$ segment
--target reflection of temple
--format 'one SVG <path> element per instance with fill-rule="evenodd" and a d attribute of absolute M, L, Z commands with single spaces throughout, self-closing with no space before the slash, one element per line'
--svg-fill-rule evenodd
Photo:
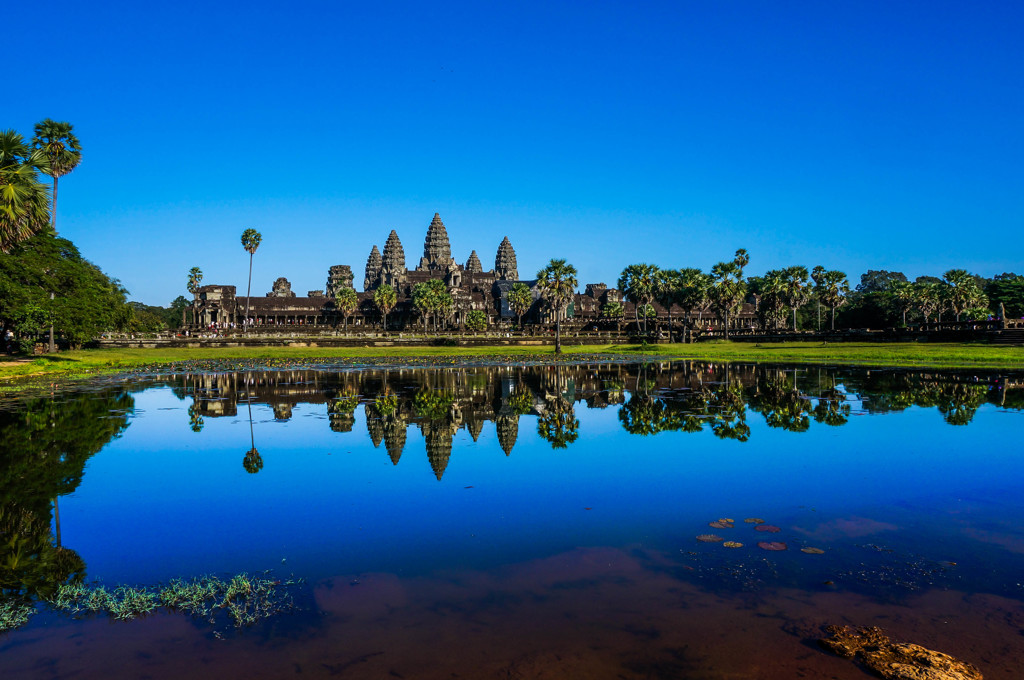
<path fill-rule="evenodd" d="M 529 367 L 490 366 L 447 368 L 376 368 L 339 372 L 303 370 L 184 375 L 171 378 L 179 397 L 192 397 L 195 416 L 210 418 L 237 415 L 239 401 L 268 405 L 277 419 L 288 419 L 298 404 L 324 404 L 331 431 L 352 433 L 361 415 L 373 446 L 383 448 L 396 466 L 405 451 L 408 427 L 417 426 L 423 437 L 426 456 L 434 475 L 440 480 L 450 465 L 455 435 L 463 429 L 475 443 L 490 432 L 506 456 L 514 451 L 524 416 L 550 445 L 563 448 L 575 441 L 579 424 L 572 412 L 582 402 L 589 408 L 616 407 L 622 427 L 632 434 L 651 435 L 663 432 L 711 432 L 717 437 L 745 441 L 751 437 L 751 414 L 758 414 L 769 427 L 800 433 L 815 425 L 838 426 L 846 423 L 853 407 L 870 413 L 900 410 L 913 406 L 934 407 L 949 424 L 967 424 L 982 403 L 1015 404 L 998 379 L 985 383 L 951 373 L 781 367 L 677 361 L 637 365 L 610 363 L 540 365 Z"/>

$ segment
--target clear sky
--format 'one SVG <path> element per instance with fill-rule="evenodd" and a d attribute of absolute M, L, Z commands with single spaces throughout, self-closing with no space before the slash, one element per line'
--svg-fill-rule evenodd
<path fill-rule="evenodd" d="M 418 262 L 430 218 L 439 211 L 460 263 L 475 249 L 488 269 L 503 235 L 511 237 L 522 277 L 529 278 L 553 256 L 577 265 L 580 282 L 613 282 L 627 263 L 708 268 L 743 246 L 751 252 L 750 274 L 792 264 L 843 269 L 855 284 L 866 269 L 901 270 L 911 277 L 962 267 L 986 276 L 1024 269 L 1024 2 L 743 2 L 302 2 L 48 2 L 43 10 L 23 1 L 4 8 L 10 51 L 0 126 L 31 135 L 33 124 L 46 117 L 72 122 L 84 148 L 82 165 L 59 183 L 58 228 L 90 259 L 123 281 L 137 301 L 165 305 L 184 291 L 188 268 L 201 266 L 207 283 L 235 284 L 244 295 L 248 261 L 238 237 L 249 226 L 264 234 L 254 265 L 253 295 L 265 294 L 276 277 L 285 275 L 299 294 L 324 286 L 329 265 L 351 264 L 359 290 L 369 249 L 397 229 L 411 268 Z"/>

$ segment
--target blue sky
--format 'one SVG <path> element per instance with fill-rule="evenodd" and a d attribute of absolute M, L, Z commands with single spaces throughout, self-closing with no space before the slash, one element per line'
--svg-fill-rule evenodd
<path fill-rule="evenodd" d="M 183 292 L 189 267 L 200 266 L 208 283 L 236 284 L 244 295 L 248 259 L 239 242 L 240 232 L 253 226 L 265 236 L 254 265 L 253 294 L 263 295 L 277 276 L 287 276 L 297 293 L 324 286 L 329 265 L 350 264 L 360 288 L 367 254 L 396 228 L 415 267 L 430 218 L 440 211 L 460 263 L 475 249 L 488 269 L 503 235 L 514 242 L 522 277 L 531 276 L 552 257 L 565 257 L 578 268 L 580 282 L 614 282 L 624 265 L 645 261 L 665 267 L 709 267 L 744 246 L 751 254 L 750 274 L 792 264 L 843 269 L 854 284 L 866 269 L 902 270 L 911 277 L 963 267 L 983 275 L 1021 271 L 1024 213 L 1024 3 L 862 2 L 375 3 L 48 3 L 44 16 L 24 2 L 5 9 L 5 23 L 19 27 L 24 59 L 7 72 L 24 77 L 19 96 L 4 98 L 0 126 L 31 134 L 33 124 L 46 117 L 72 122 L 84 148 L 82 165 L 59 184 L 58 229 L 144 303 L 165 304 Z"/>

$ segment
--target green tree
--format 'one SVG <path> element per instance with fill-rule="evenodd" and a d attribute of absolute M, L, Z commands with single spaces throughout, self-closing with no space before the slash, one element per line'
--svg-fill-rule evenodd
<path fill-rule="evenodd" d="M 927 323 L 932 315 L 937 313 L 940 309 L 942 305 L 942 299 L 940 293 L 939 283 L 928 281 L 923 281 L 919 279 L 912 284 L 913 303 L 918 309 L 922 315 L 924 322 Z"/>
<path fill-rule="evenodd" d="M 639 311 L 641 307 L 652 304 L 656 296 L 660 278 L 658 266 L 641 263 L 627 266 L 623 271 L 618 280 L 618 287 L 622 292 L 625 298 L 634 304 L 638 329 L 640 324 L 640 316 Z M 648 333 L 647 317 L 644 318 L 643 333 Z"/>
<path fill-rule="evenodd" d="M 412 301 L 414 306 L 421 316 L 424 331 L 426 331 L 427 320 L 432 308 L 431 293 L 430 287 L 425 283 L 421 282 L 414 285 L 412 291 Z"/>
<path fill-rule="evenodd" d="M 13 130 L 0 131 L 0 253 L 8 253 L 15 244 L 50 228 L 49 189 L 39 178 L 39 170 L 48 168 L 48 160 L 41 151 L 32 151 L 22 136 Z"/>
<path fill-rule="evenodd" d="M 203 278 L 203 274 L 200 268 L 194 266 L 189 271 L 187 283 L 187 289 L 193 296 L 193 316 L 192 321 L 193 325 L 198 325 L 198 310 L 197 306 L 198 300 L 198 294 L 201 284 Z"/>
<path fill-rule="evenodd" d="M 793 331 L 798 330 L 797 319 L 797 310 L 808 302 L 811 297 L 811 289 L 808 284 L 809 273 L 805 266 L 794 265 L 783 270 L 784 286 L 784 297 L 786 304 L 792 312 Z"/>
<path fill-rule="evenodd" d="M 97 336 L 102 331 L 121 328 L 133 318 L 126 306 L 126 292 L 116 279 L 111 279 L 92 263 L 85 260 L 71 241 L 47 233 L 37 235 L 14 246 L 8 254 L 0 254 L 0 337 L 10 329 L 20 338 L 31 341 L 40 330 L 39 326 L 53 324 L 70 346 L 78 346 Z"/>
<path fill-rule="evenodd" d="M 382 313 L 383 329 L 387 331 L 387 314 L 394 308 L 397 303 L 397 295 L 394 288 L 387 284 L 383 284 L 374 292 L 373 299 L 374 303 Z"/>
<path fill-rule="evenodd" d="M 739 310 L 745 297 L 747 288 L 743 276 L 743 270 L 749 262 L 749 257 L 746 250 L 741 248 L 737 250 L 732 261 L 717 263 L 712 269 L 711 273 L 713 281 L 708 294 L 723 323 L 726 339 L 728 338 L 730 314 Z"/>
<path fill-rule="evenodd" d="M 529 310 L 533 303 L 533 296 L 528 285 L 517 281 L 507 293 L 508 303 L 513 312 L 517 315 L 517 327 L 522 331 L 522 317 Z"/>
<path fill-rule="evenodd" d="M 897 280 L 891 280 L 888 285 L 887 295 L 893 307 L 901 313 L 902 325 L 906 326 L 906 320 L 907 312 L 912 309 L 915 303 L 915 292 L 914 285 L 905 280 L 901 281 Z"/>
<path fill-rule="evenodd" d="M 944 285 L 941 290 L 946 302 L 955 315 L 959 323 L 962 312 L 975 307 L 981 307 L 987 305 L 987 299 L 973 276 L 964 269 L 954 269 L 946 272 L 943 277 Z"/>
<path fill-rule="evenodd" d="M 485 312 L 480 310 L 472 310 L 467 313 L 465 323 L 467 328 L 472 331 L 477 332 L 485 330 L 488 324 L 487 320 L 487 316 Z"/>
<path fill-rule="evenodd" d="M 787 304 L 787 279 L 785 270 L 770 270 L 760 277 L 750 277 L 747 282 L 748 292 L 757 300 L 757 311 L 760 324 L 764 330 L 774 329 L 785 325 L 785 320 Z"/>
<path fill-rule="evenodd" d="M 542 297 L 550 306 L 554 314 L 556 335 L 555 354 L 561 354 L 560 329 L 561 320 L 571 302 L 578 284 L 576 277 L 578 272 L 573 265 L 567 263 L 565 259 L 551 259 L 547 266 L 537 272 L 537 285 Z"/>
<path fill-rule="evenodd" d="M 73 171 L 81 161 L 81 147 L 79 141 L 72 131 L 73 127 L 70 123 L 54 121 L 48 118 L 35 125 L 35 135 L 32 143 L 34 148 L 43 153 L 49 162 L 46 166 L 41 167 L 42 172 L 50 176 L 53 182 L 51 219 L 52 229 L 56 232 L 57 199 L 59 178 Z"/>
<path fill-rule="evenodd" d="M 544 413 L 538 418 L 538 435 L 551 445 L 553 449 L 563 449 L 578 439 L 580 422 L 575 416 L 572 404 L 567 400 L 561 397 L 548 399 Z"/>
<path fill-rule="evenodd" d="M 668 318 L 668 328 L 669 342 L 671 342 L 673 337 L 672 332 L 673 328 L 672 311 L 673 307 L 676 303 L 681 286 L 681 275 L 679 270 L 671 269 L 659 270 L 655 295 L 655 300 L 666 309 Z"/>
<path fill-rule="evenodd" d="M 703 310 L 707 308 L 710 301 L 709 292 L 712 280 L 710 276 L 695 268 L 685 268 L 678 270 L 679 280 L 676 298 L 676 302 L 684 312 L 684 322 L 689 330 L 692 313 L 696 310 L 699 316 Z"/>
<path fill-rule="evenodd" d="M 355 310 L 358 304 L 358 298 L 355 290 L 351 288 L 341 288 L 336 292 L 335 303 L 337 308 L 340 312 L 345 320 L 345 331 L 347 332 L 348 319 Z"/>
<path fill-rule="evenodd" d="M 1017 318 L 1024 317 L 1024 276 L 1011 273 L 1004 273 L 994 277 L 985 287 L 983 291 L 990 302 L 993 312 L 1011 318 Z M 1003 308 L 1002 314 L 1000 310 L 1000 304 Z"/>
<path fill-rule="evenodd" d="M 447 287 L 443 281 L 439 279 L 431 279 L 427 284 L 429 291 L 430 310 L 434 318 L 434 330 L 438 331 L 438 322 L 441 318 L 446 320 L 451 316 L 454 301 Z"/>
<path fill-rule="evenodd" d="M 243 332 L 247 332 L 250 308 L 251 284 L 252 267 L 254 254 L 260 245 L 262 238 L 261 234 L 255 229 L 250 228 L 243 231 L 241 238 L 241 243 L 244 249 L 250 256 L 249 272 L 247 289 L 245 318 L 243 322 Z"/>
<path fill-rule="evenodd" d="M 827 270 L 820 265 L 815 267 L 812 273 L 812 277 L 815 283 L 815 293 L 825 306 L 831 310 L 831 329 L 835 331 L 835 324 L 836 310 L 846 302 L 850 289 L 848 280 L 844 272 L 836 270 Z"/>

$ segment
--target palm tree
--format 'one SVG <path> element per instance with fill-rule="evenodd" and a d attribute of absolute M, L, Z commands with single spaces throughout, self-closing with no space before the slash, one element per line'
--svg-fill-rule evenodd
<path fill-rule="evenodd" d="M 893 280 L 888 282 L 888 295 L 895 307 L 900 310 L 902 318 L 902 325 L 906 327 L 906 317 L 908 310 L 915 304 L 915 290 L 914 285 L 906 281 Z"/>
<path fill-rule="evenodd" d="M 655 299 L 667 310 L 668 316 L 668 337 L 670 344 L 672 341 L 672 307 L 677 301 L 682 283 L 681 274 L 679 270 L 668 269 L 660 271 L 657 280 L 655 295 Z"/>
<path fill-rule="evenodd" d="M 397 302 L 397 295 L 393 287 L 387 284 L 383 284 L 374 292 L 373 299 L 374 303 L 382 313 L 383 321 L 383 328 L 386 333 L 387 330 L 387 315 L 395 306 Z"/>
<path fill-rule="evenodd" d="M 202 270 L 198 267 L 192 267 L 189 272 L 188 278 L 187 289 L 193 296 L 193 317 L 192 321 L 194 325 L 198 323 L 197 314 L 197 304 L 198 300 L 197 296 L 203 276 Z"/>
<path fill-rule="evenodd" d="M 912 291 L 914 303 L 922 314 L 925 323 L 927 323 L 932 314 L 939 310 L 942 304 L 942 300 L 939 292 L 939 288 L 938 284 L 927 281 L 917 281 L 911 285 L 914 287 Z"/>
<path fill-rule="evenodd" d="M 835 331 L 835 318 L 837 308 L 846 302 L 846 297 L 850 290 L 849 283 L 845 274 L 837 270 L 826 270 L 820 265 L 815 267 L 812 273 L 812 277 L 815 282 L 815 291 L 819 298 L 831 311 L 831 329 Z"/>
<path fill-rule="evenodd" d="M 637 324 L 639 329 L 640 315 L 640 308 L 651 304 L 655 298 L 658 286 L 659 270 L 656 266 L 642 263 L 626 266 L 618 280 L 618 287 L 626 298 L 634 304 Z M 646 315 L 643 328 L 645 335 L 648 329 Z"/>
<path fill-rule="evenodd" d="M 954 269 L 946 272 L 943 276 L 943 290 L 944 296 L 951 309 L 956 315 L 956 319 L 959 323 L 961 314 L 968 309 L 985 305 L 987 300 L 973 276 L 964 269 Z"/>
<path fill-rule="evenodd" d="M 792 310 L 793 331 L 797 331 L 797 309 L 809 301 L 811 296 L 811 290 L 808 284 L 808 269 L 803 266 L 792 266 L 783 270 L 784 282 L 784 296 L 786 303 Z"/>
<path fill-rule="evenodd" d="M 358 300 L 356 292 L 351 288 L 341 288 L 336 294 L 335 304 L 345 319 L 345 330 L 347 334 L 347 325 L 349 316 L 353 313 L 357 306 Z"/>
<path fill-rule="evenodd" d="M 560 338 L 560 322 L 563 315 L 572 299 L 578 284 L 576 277 L 578 272 L 573 265 L 567 263 L 565 259 L 551 259 L 549 264 L 537 273 L 537 286 L 542 296 L 548 303 L 554 311 L 556 331 L 555 354 L 562 353 Z"/>
<path fill-rule="evenodd" d="M 32 142 L 34 148 L 42 152 L 49 162 L 47 167 L 41 168 L 42 172 L 53 178 L 51 221 L 54 232 L 56 232 L 56 226 L 58 179 L 74 170 L 81 161 L 81 149 L 79 141 L 72 131 L 72 124 L 65 122 L 58 122 L 48 118 L 35 125 L 35 135 Z"/>
<path fill-rule="evenodd" d="M 516 282 L 507 294 L 508 303 L 513 312 L 517 315 L 517 325 L 521 333 L 522 330 L 522 316 L 529 310 L 533 303 L 533 296 L 528 285 L 520 282 Z"/>
<path fill-rule="evenodd" d="M 254 229 L 250 228 L 244 231 L 241 236 L 241 243 L 245 251 L 250 254 L 250 261 L 246 301 L 246 311 L 245 318 L 243 322 L 243 332 L 247 332 L 247 328 L 249 317 L 249 309 L 251 289 L 251 280 L 253 257 L 261 242 L 262 237 L 260 233 Z"/>
<path fill-rule="evenodd" d="M 13 130 L 0 131 L 0 252 L 6 253 L 15 244 L 50 227 L 49 188 L 39 180 L 39 171 L 47 168 L 49 163 L 43 152 L 31 150 L 22 136 Z"/>
<path fill-rule="evenodd" d="M 713 281 L 709 296 L 719 313 L 723 321 L 725 332 L 725 338 L 728 339 L 729 323 L 729 314 L 741 305 L 746 293 L 746 285 L 743 278 L 743 270 L 749 262 L 749 257 L 746 250 L 741 248 L 736 251 L 733 261 L 717 263 L 712 269 Z"/>
<path fill-rule="evenodd" d="M 685 268 L 678 270 L 679 279 L 676 302 L 684 310 L 684 317 L 687 328 L 689 328 L 691 314 L 695 310 L 703 310 L 709 303 L 708 293 L 711 283 L 711 277 L 695 268 Z"/>

